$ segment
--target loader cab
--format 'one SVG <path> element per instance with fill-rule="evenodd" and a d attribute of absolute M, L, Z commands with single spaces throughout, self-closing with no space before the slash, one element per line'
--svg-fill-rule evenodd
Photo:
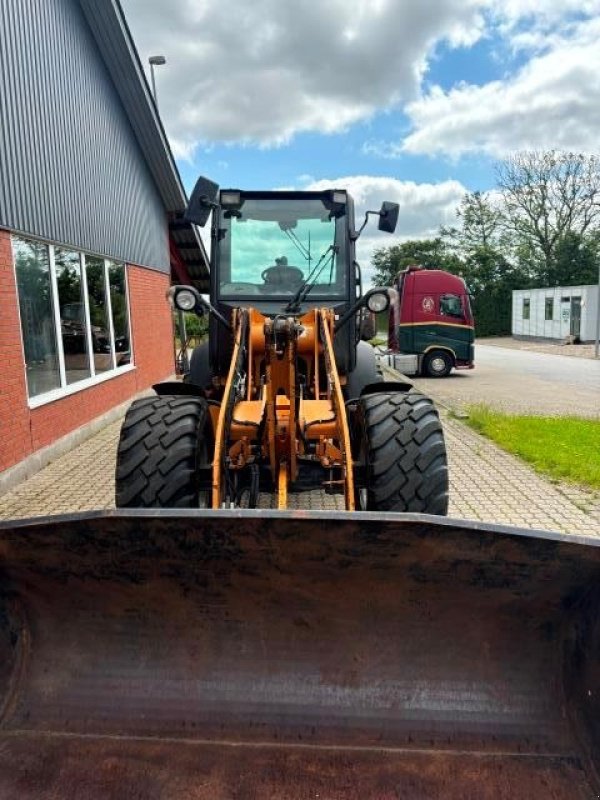
<path fill-rule="evenodd" d="M 232 308 L 241 305 L 253 305 L 265 314 L 290 313 L 290 302 L 302 286 L 312 285 L 301 305 L 303 310 L 320 304 L 343 303 L 348 299 L 348 258 L 349 238 L 347 209 L 348 197 L 345 191 L 309 192 L 243 192 L 236 190 L 221 190 L 219 204 L 213 216 L 212 239 L 211 300 L 225 307 Z"/>
<path fill-rule="evenodd" d="M 318 192 L 221 190 L 213 210 L 211 237 L 211 261 L 210 294 L 211 304 L 228 320 L 234 308 L 251 306 L 267 316 L 301 314 L 312 308 L 324 306 L 334 309 L 341 317 L 360 294 L 360 276 L 355 270 L 353 231 L 354 212 L 352 199 L 343 189 Z M 210 364 L 223 364 L 223 357 L 232 349 L 231 337 L 217 319 L 211 317 L 209 336 Z M 336 343 L 342 372 L 352 371 L 355 363 L 356 329 L 349 324 L 340 334 L 340 341 Z"/>

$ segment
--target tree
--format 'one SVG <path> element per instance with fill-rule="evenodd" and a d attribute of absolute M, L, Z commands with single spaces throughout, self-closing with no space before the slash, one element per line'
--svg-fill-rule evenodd
<path fill-rule="evenodd" d="M 372 258 L 372 264 L 375 268 L 375 273 L 373 279 L 374 284 L 378 286 L 388 286 L 393 284 L 398 273 L 409 266 L 417 264 L 429 269 L 442 269 L 458 274 L 462 264 L 461 260 L 454 254 L 450 252 L 441 237 L 433 239 L 411 240 L 398 244 L 379 248 L 374 251 Z"/>
<path fill-rule="evenodd" d="M 570 234 L 584 236 L 600 223 L 600 159 L 596 156 L 551 151 L 516 153 L 497 166 L 498 185 L 503 195 L 505 228 L 516 238 L 516 247 L 527 246 L 534 257 L 530 265 L 533 277 L 544 286 L 556 277 L 557 250 L 561 242 L 566 243 Z"/>
<path fill-rule="evenodd" d="M 465 266 L 462 275 L 470 291 L 477 332 L 479 336 L 494 335 L 506 335 L 511 333 L 512 319 L 512 290 L 527 286 L 529 282 L 526 274 L 518 264 L 511 263 L 502 253 L 492 247 L 472 249 L 465 260 Z"/>
<path fill-rule="evenodd" d="M 549 276 L 549 285 L 566 286 L 571 285 L 596 283 L 598 279 L 598 260 L 600 253 L 600 238 L 597 234 L 584 236 L 574 231 L 570 231 L 558 241 L 556 248 L 553 269 Z"/>
<path fill-rule="evenodd" d="M 492 204 L 487 194 L 475 192 L 465 194 L 456 213 L 458 226 L 441 229 L 441 235 L 462 259 L 462 267 L 459 273 L 464 279 L 469 289 L 478 335 L 499 335 L 511 332 L 512 290 L 528 284 L 527 276 L 520 266 L 509 261 L 505 254 L 508 250 L 503 237 L 504 222 L 501 210 Z"/>
<path fill-rule="evenodd" d="M 468 253 L 481 248 L 485 249 L 497 247 L 503 226 L 503 216 L 500 209 L 492 205 L 488 194 L 477 191 L 464 195 L 456 214 L 459 223 L 459 227 L 441 227 L 440 236 L 458 249 L 462 253 Z"/>

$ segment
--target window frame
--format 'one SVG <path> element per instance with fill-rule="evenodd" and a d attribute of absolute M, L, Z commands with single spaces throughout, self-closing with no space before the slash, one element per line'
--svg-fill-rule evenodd
<path fill-rule="evenodd" d="M 544 321 L 554 321 L 554 296 L 545 296 L 545 308 Z M 548 312 L 550 312 L 550 316 L 548 316 Z"/>
<path fill-rule="evenodd" d="M 525 321 L 529 321 L 531 318 L 531 298 L 522 298 L 522 319 Z M 527 314 L 525 313 L 527 310 Z"/>
<path fill-rule="evenodd" d="M 111 258 L 65 244 L 53 242 L 18 231 L 11 231 L 11 246 L 21 348 L 28 408 L 34 409 L 95 386 L 136 369 L 134 358 L 131 325 L 131 312 L 128 269 L 127 262 Z M 25 346 L 20 307 L 16 254 L 14 243 L 15 239 L 34 242 L 44 245 L 48 248 L 52 310 L 57 347 L 57 355 L 61 387 L 30 397 L 27 379 L 27 364 L 25 356 Z M 64 349 L 62 337 L 58 283 L 56 271 L 55 252 L 56 247 L 76 253 L 79 259 L 87 343 L 89 356 L 90 376 L 74 383 L 67 383 Z M 105 299 L 108 316 L 111 352 L 111 368 L 103 372 L 96 373 L 94 358 L 87 277 L 86 255 L 103 260 L 103 268 Z M 110 264 L 123 266 L 125 291 L 127 306 L 127 325 L 129 340 L 130 362 L 121 366 L 117 366 L 114 336 L 114 326 L 110 293 L 109 268 Z"/>

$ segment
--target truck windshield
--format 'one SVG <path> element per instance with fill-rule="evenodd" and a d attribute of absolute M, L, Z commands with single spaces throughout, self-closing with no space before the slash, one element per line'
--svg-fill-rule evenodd
<path fill-rule="evenodd" d="M 219 293 L 222 298 L 259 295 L 267 299 L 290 299 L 307 280 L 314 283 L 310 293 L 311 299 L 345 295 L 345 217 L 334 218 L 321 198 L 284 199 L 280 198 L 245 198 L 241 210 L 233 212 L 222 211 L 220 220 L 219 265 Z"/>

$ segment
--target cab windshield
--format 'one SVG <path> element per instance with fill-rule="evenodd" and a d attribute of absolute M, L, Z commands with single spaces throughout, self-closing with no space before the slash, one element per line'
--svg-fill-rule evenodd
<path fill-rule="evenodd" d="M 327 297 L 345 295 L 345 216 L 335 218 L 321 198 L 251 198 L 245 197 L 240 209 L 234 211 L 222 210 L 220 220 L 219 265 L 219 293 L 222 298 L 262 296 L 266 299 L 290 299 L 305 285 L 315 283 L 310 290 L 310 300 L 323 296 Z"/>

